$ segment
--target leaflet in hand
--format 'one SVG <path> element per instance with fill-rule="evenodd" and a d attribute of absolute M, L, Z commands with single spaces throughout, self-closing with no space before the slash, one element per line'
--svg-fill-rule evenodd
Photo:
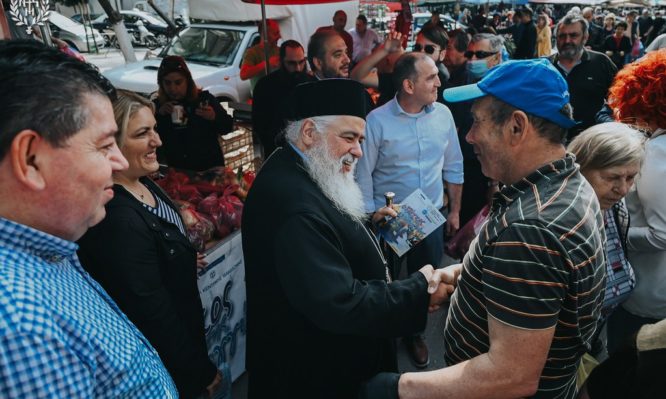
<path fill-rule="evenodd" d="M 379 226 L 379 232 L 381 236 L 389 245 L 399 257 L 404 255 L 407 251 L 425 238 L 447 220 L 444 217 L 425 194 L 419 188 L 411 194 L 400 204 L 394 205 L 394 208 L 398 213 L 397 217 L 388 219 Z"/>

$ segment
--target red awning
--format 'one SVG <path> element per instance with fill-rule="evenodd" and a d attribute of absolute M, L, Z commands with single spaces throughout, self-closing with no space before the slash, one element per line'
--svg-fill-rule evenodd
<path fill-rule="evenodd" d="M 348 0 L 265 0 L 264 3 L 266 5 L 296 5 L 313 4 L 332 3 L 350 1 Z M 253 4 L 261 4 L 261 0 L 242 0 L 243 2 Z"/>

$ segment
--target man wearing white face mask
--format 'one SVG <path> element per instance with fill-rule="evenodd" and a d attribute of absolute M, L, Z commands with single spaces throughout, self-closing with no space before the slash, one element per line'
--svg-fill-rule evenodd
<path fill-rule="evenodd" d="M 459 141 L 464 160 L 464 178 L 460 217 L 460 225 L 462 226 L 481 210 L 485 204 L 490 202 L 493 193 L 498 190 L 495 182 L 483 175 L 480 164 L 471 145 L 464 139 L 472 124 L 471 109 L 472 102 L 449 103 L 445 101 L 452 113 L 458 132 Z M 467 81 L 447 85 L 446 89 L 479 81 L 487 72 L 491 68 L 502 62 L 503 39 L 498 35 L 483 33 L 473 36 L 464 55 L 467 60 L 465 64 Z"/>

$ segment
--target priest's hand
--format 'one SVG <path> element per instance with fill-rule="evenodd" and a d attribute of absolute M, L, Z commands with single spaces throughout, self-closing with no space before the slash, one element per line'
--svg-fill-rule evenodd
<path fill-rule="evenodd" d="M 398 390 L 398 385 L 400 377 L 400 374 L 391 372 L 383 372 L 376 375 L 365 382 L 361 386 L 358 393 L 357 399 L 399 399 Z"/>
<path fill-rule="evenodd" d="M 453 293 L 457 285 L 462 268 L 462 264 L 454 264 L 441 269 L 434 270 L 433 274 L 428 281 L 428 291 L 431 295 L 429 310 L 431 312 L 438 310 L 443 302 L 447 301 Z"/>
<path fill-rule="evenodd" d="M 386 207 L 386 206 L 381 208 L 374 213 L 372 215 L 372 225 L 376 225 L 385 220 L 386 217 L 392 218 L 397 217 L 397 212 L 391 207 Z"/>

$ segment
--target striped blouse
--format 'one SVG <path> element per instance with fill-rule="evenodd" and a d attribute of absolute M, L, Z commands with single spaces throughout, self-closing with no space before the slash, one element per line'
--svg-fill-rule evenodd
<path fill-rule="evenodd" d="M 156 200 L 156 207 L 153 207 L 145 203 L 142 203 L 144 207 L 152 213 L 164 220 L 177 226 L 181 233 L 186 237 L 187 237 L 186 231 L 181 217 L 177 210 L 161 199 L 161 197 L 151 191 L 151 192 Z M 147 187 L 149 190 L 151 189 Z"/>

